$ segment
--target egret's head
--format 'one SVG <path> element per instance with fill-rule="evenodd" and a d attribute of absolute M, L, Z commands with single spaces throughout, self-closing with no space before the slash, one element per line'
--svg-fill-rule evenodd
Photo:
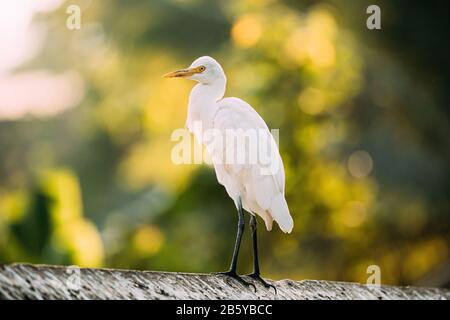
<path fill-rule="evenodd" d="M 213 83 L 217 81 L 225 81 L 225 75 L 223 69 L 217 61 L 211 57 L 207 56 L 202 56 L 194 61 L 187 69 L 183 69 L 168 73 L 163 76 L 166 77 L 181 77 L 199 82 L 205 84 L 209 84 Z"/>

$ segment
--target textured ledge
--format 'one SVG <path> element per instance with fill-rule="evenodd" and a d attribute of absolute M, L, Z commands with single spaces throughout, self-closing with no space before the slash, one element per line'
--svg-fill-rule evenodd
<path fill-rule="evenodd" d="M 245 299 L 446 299 L 450 299 L 450 291 L 446 289 L 384 286 L 375 287 L 352 283 L 308 280 L 302 281 L 283 280 L 279 281 L 268 281 L 277 287 L 277 295 L 273 289 L 268 290 L 256 283 L 257 293 L 251 288 L 247 288 L 232 279 L 223 276 L 204 274 L 170 273 L 164 272 L 77 268 L 57 266 L 18 264 L 11 265 L 0 265 L 0 299 L 236 299 L 240 300 Z"/>

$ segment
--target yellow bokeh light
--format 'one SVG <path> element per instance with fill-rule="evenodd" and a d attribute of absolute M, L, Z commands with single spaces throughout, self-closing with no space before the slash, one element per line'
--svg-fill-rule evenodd
<path fill-rule="evenodd" d="M 303 64 L 307 62 L 312 63 L 312 66 L 321 68 L 333 66 L 336 62 L 336 50 L 333 44 L 336 32 L 336 23 L 333 16 L 325 10 L 315 9 L 307 15 L 306 23 L 299 26 L 288 36 L 284 44 L 284 52 L 286 56 L 299 64 Z"/>
<path fill-rule="evenodd" d="M 301 92 L 298 98 L 298 103 L 301 110 L 306 113 L 310 115 L 316 115 L 320 113 L 324 110 L 326 102 L 326 97 L 324 93 L 320 90 L 315 88 L 309 87 Z"/>
<path fill-rule="evenodd" d="M 79 183 L 75 175 L 68 169 L 58 169 L 43 173 L 44 181 L 44 187 L 47 193 L 52 199 L 51 213 L 53 222 L 55 225 L 55 232 L 53 235 L 53 243 L 55 247 L 68 252 L 72 259 L 73 263 L 82 267 L 98 267 L 102 265 L 104 257 L 104 250 L 102 241 L 99 233 L 95 225 L 83 217 L 82 201 Z"/>
<path fill-rule="evenodd" d="M 301 28 L 297 28 L 290 36 L 288 36 L 284 45 L 284 53 L 291 59 L 300 65 L 303 64 L 308 56 L 305 43 L 307 39 L 307 31 Z"/>
<path fill-rule="evenodd" d="M 345 182 L 339 176 L 335 175 L 331 175 L 327 178 L 322 180 L 321 183 L 322 190 L 321 193 L 322 197 L 322 201 L 327 204 L 331 208 L 335 208 L 341 206 L 345 200 L 346 190 L 346 186 Z"/>
<path fill-rule="evenodd" d="M 25 210 L 28 205 L 28 199 L 25 192 L 9 192 L 5 194 L 0 194 L 0 219 L 10 223 L 17 221 L 23 217 Z"/>
<path fill-rule="evenodd" d="M 443 239 L 439 238 L 434 238 L 414 247 L 410 251 L 407 255 L 403 265 L 405 276 L 410 280 L 415 280 L 423 275 L 432 268 L 447 259 L 448 253 L 448 246 L 447 242 Z"/>
<path fill-rule="evenodd" d="M 231 34 L 232 39 L 236 45 L 241 47 L 248 48 L 254 46 L 258 42 L 261 37 L 263 33 L 263 29 L 261 20 L 259 16 L 255 15 L 244 15 L 239 18 L 232 27 Z"/>
<path fill-rule="evenodd" d="M 69 252 L 71 252 L 73 257 L 73 262 L 80 267 L 101 267 L 104 256 L 103 244 L 98 231 L 95 225 L 85 219 L 78 219 L 65 227 L 63 232 L 68 243 Z"/>
<path fill-rule="evenodd" d="M 158 227 L 153 225 L 149 225 L 139 228 L 134 235 L 132 240 L 133 246 L 140 254 L 150 256 L 148 255 L 153 255 L 159 252 L 164 242 L 164 235 Z"/>
<path fill-rule="evenodd" d="M 319 126 L 313 125 L 308 125 L 303 128 L 299 129 L 296 138 L 299 144 L 305 152 L 312 153 L 316 153 L 323 149 L 328 143 L 326 135 L 324 131 Z"/>
<path fill-rule="evenodd" d="M 83 209 L 82 206 L 81 192 L 79 188 L 79 183 L 77 179 L 69 169 L 58 169 L 56 170 L 47 171 L 43 173 L 44 188 L 54 199 L 51 210 L 57 226 L 81 217 Z"/>
<path fill-rule="evenodd" d="M 152 93 L 149 97 L 145 107 L 145 115 L 144 124 L 151 132 L 165 134 L 171 132 L 173 130 L 184 126 L 187 110 L 187 98 L 192 87 L 193 83 L 189 81 L 171 81 L 166 79 L 152 85 Z"/>
<path fill-rule="evenodd" d="M 358 201 L 349 201 L 344 207 L 342 217 L 342 221 L 345 226 L 352 228 L 360 226 L 367 218 L 367 209 L 366 205 L 362 202 Z"/>
<path fill-rule="evenodd" d="M 327 67 L 332 66 L 335 62 L 335 54 L 336 56 L 334 45 L 327 39 L 323 37 L 310 37 L 310 41 L 306 45 L 306 50 L 311 60 L 316 66 L 321 67 Z"/>
<path fill-rule="evenodd" d="M 316 35 L 320 34 L 325 36 L 330 39 L 333 39 L 336 33 L 337 25 L 334 17 L 327 9 L 323 8 L 316 8 L 310 12 L 307 17 L 307 25 L 309 29 L 313 31 Z"/>

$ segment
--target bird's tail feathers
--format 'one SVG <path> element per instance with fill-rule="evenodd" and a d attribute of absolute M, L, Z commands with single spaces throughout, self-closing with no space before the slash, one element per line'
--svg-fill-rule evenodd
<path fill-rule="evenodd" d="M 286 233 L 290 233 L 293 228 L 293 220 L 290 214 L 288 206 L 283 194 L 279 193 L 273 200 L 270 208 L 270 212 L 273 218 L 278 224 L 281 230 Z"/>

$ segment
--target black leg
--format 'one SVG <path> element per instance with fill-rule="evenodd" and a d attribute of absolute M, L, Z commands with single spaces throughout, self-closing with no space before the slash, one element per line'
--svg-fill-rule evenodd
<path fill-rule="evenodd" d="M 257 274 L 258 275 L 260 274 L 259 261 L 258 255 L 257 240 L 257 223 L 255 215 L 251 215 L 250 222 L 252 240 L 253 248 L 253 274 Z"/>
<path fill-rule="evenodd" d="M 235 279 L 241 283 L 247 286 L 253 286 L 256 292 L 256 287 L 252 284 L 246 281 L 239 276 L 236 271 L 237 269 L 237 263 L 241 242 L 245 224 L 244 216 L 241 201 L 239 197 L 237 205 L 238 213 L 238 227 L 235 245 L 229 271 L 218 273 L 220 274 L 229 276 Z"/>
<path fill-rule="evenodd" d="M 257 221 L 255 216 L 251 214 L 250 223 L 251 231 L 253 246 L 253 273 L 247 275 L 257 280 L 263 284 L 265 288 L 270 288 L 270 287 L 274 288 L 276 294 L 277 292 L 276 287 L 268 283 L 263 279 L 260 276 L 260 272 L 258 255 L 257 238 Z"/>
<path fill-rule="evenodd" d="M 236 239 L 231 263 L 230 267 L 230 271 L 236 273 L 237 265 L 237 261 L 239 253 L 240 247 L 241 242 L 245 225 L 245 223 L 241 202 L 239 198 L 238 203 L 238 227 Z"/>

